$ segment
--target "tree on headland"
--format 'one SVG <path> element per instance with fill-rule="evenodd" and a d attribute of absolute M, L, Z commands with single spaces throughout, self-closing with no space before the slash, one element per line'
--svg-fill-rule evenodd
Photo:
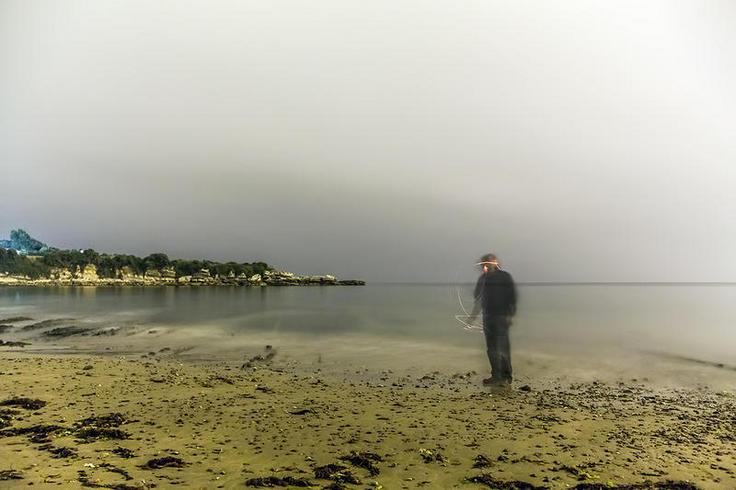
<path fill-rule="evenodd" d="M 4 272 L 36 278 L 42 277 L 47 275 L 49 270 L 45 265 L 37 261 L 34 261 L 25 256 L 18 254 L 15 250 L 0 248 L 0 272 Z"/>
<path fill-rule="evenodd" d="M 147 268 L 161 269 L 170 265 L 169 259 L 167 255 L 163 253 L 154 253 L 144 258 L 144 262 Z"/>
<path fill-rule="evenodd" d="M 114 278 L 119 276 L 124 269 L 135 274 L 142 275 L 149 269 L 160 270 L 166 267 L 173 267 L 176 277 L 193 275 L 204 269 L 209 270 L 211 274 L 226 277 L 232 275 L 250 277 L 254 274 L 261 274 L 274 268 L 263 262 L 247 263 L 228 262 L 224 263 L 206 260 L 190 260 L 178 259 L 172 260 L 164 253 L 154 253 L 143 258 L 127 254 L 103 254 L 92 249 L 76 250 L 61 250 L 49 247 L 42 242 L 33 238 L 23 230 L 12 230 L 10 240 L 0 241 L 0 272 L 28 276 L 34 278 L 49 276 L 53 269 L 66 269 L 72 272 L 83 269 L 90 264 L 96 266 L 98 276 L 102 278 Z M 34 258 L 26 255 L 39 255 Z"/>
<path fill-rule="evenodd" d="M 17 252 L 22 255 L 33 255 L 42 253 L 50 249 L 45 243 L 31 237 L 25 230 L 17 229 L 10 232 L 10 240 L 0 240 L 0 245 L 2 248 L 15 250 Z"/>

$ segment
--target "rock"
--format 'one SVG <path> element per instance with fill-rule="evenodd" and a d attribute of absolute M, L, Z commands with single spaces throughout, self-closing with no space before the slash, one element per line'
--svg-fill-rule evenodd
<path fill-rule="evenodd" d="M 176 278 L 176 272 L 174 268 L 175 267 L 168 266 L 161 269 L 161 277 L 165 279 L 170 279 L 175 280 Z"/>
<path fill-rule="evenodd" d="M 148 268 L 150 269 L 147 269 L 144 275 L 145 278 L 149 278 L 154 280 L 158 280 L 162 277 L 160 272 L 156 269 Z"/>
<path fill-rule="evenodd" d="M 213 284 L 217 281 L 211 276 L 209 269 L 204 268 L 199 271 L 193 274 L 190 281 L 191 284 Z"/>
<path fill-rule="evenodd" d="M 77 274 L 80 281 L 84 283 L 88 283 L 95 284 L 99 281 L 99 277 L 97 273 L 97 267 L 93 264 L 87 264 L 82 271 Z"/>

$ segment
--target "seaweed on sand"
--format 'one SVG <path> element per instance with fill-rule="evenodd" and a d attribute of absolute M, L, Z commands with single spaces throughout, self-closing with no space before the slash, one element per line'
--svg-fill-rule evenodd
<path fill-rule="evenodd" d="M 21 341 L 8 341 L 0 340 L 0 346 L 9 347 L 24 347 L 27 345 L 31 345 L 30 343 Z"/>
<path fill-rule="evenodd" d="M 113 483 L 109 484 L 97 483 L 91 480 L 85 470 L 79 470 L 77 479 L 82 487 L 95 488 L 105 488 L 113 490 L 141 490 L 142 486 L 137 486 L 129 485 L 121 483 Z"/>
<path fill-rule="evenodd" d="M 124 477 L 125 480 L 128 481 L 133 480 L 133 478 L 128 471 L 117 467 L 109 463 L 103 463 L 98 466 L 110 472 L 118 474 Z"/>
<path fill-rule="evenodd" d="M 43 336 L 47 337 L 51 337 L 60 338 L 83 334 L 91 331 L 93 329 L 75 326 L 69 326 L 67 327 L 58 327 L 42 333 Z"/>
<path fill-rule="evenodd" d="M 360 480 L 355 477 L 346 466 L 335 464 L 326 464 L 328 465 L 321 466 L 314 469 L 314 474 L 317 479 L 333 480 L 340 483 L 361 484 Z"/>
<path fill-rule="evenodd" d="M 478 454 L 474 459 L 473 469 L 474 468 L 485 468 L 491 466 L 492 463 L 490 459 L 484 455 L 480 454 Z"/>
<path fill-rule="evenodd" d="M 15 470 L 9 469 L 11 470 L 0 470 L 0 481 L 23 479 L 23 478 L 21 473 Z"/>
<path fill-rule="evenodd" d="M 375 476 L 379 474 L 381 470 L 373 463 L 383 461 L 382 457 L 374 453 L 368 452 L 358 452 L 354 451 L 349 454 L 341 457 L 338 459 L 349 462 L 354 466 L 363 468 L 369 471 L 371 476 Z"/>
<path fill-rule="evenodd" d="M 46 451 L 50 453 L 54 459 L 62 459 L 77 456 L 77 452 L 74 448 L 66 447 L 56 447 L 48 443 L 41 445 L 38 449 Z"/>
<path fill-rule="evenodd" d="M 87 427 L 77 430 L 75 435 L 81 440 L 85 442 L 90 442 L 100 440 L 124 440 L 129 438 L 130 434 L 122 430 L 115 428 L 93 427 Z"/>
<path fill-rule="evenodd" d="M 0 409 L 0 430 L 11 425 L 11 421 L 14 417 L 14 416 L 18 414 L 18 411 L 10 409 Z"/>
<path fill-rule="evenodd" d="M 11 317 L 0 319 L 0 323 L 5 323 L 3 324 L 11 323 L 15 323 L 34 320 L 32 318 L 24 316 L 17 316 L 15 317 Z"/>
<path fill-rule="evenodd" d="M 54 327 L 67 322 L 75 320 L 72 318 L 58 318 L 56 319 L 50 319 L 41 321 L 22 327 L 23 331 L 35 330 L 45 328 Z"/>
<path fill-rule="evenodd" d="M 158 458 L 150 460 L 142 466 L 142 468 L 149 469 L 157 469 L 173 467 L 174 468 L 182 468 L 187 465 L 182 459 L 175 457 L 168 456 L 166 457 Z"/>
<path fill-rule="evenodd" d="M 98 440 L 124 440 L 129 438 L 130 434 L 117 428 L 128 420 L 120 413 L 113 413 L 106 415 L 89 417 L 75 423 L 76 435 L 78 438 L 86 442 L 90 442 Z"/>
<path fill-rule="evenodd" d="M 47 439 L 49 435 L 58 433 L 67 430 L 65 427 L 51 424 L 39 424 L 34 426 L 24 427 L 17 427 L 1 430 L 0 431 L 0 438 L 17 436 L 22 435 L 29 435 L 33 443 L 34 442 L 41 442 L 42 439 Z"/>
<path fill-rule="evenodd" d="M 267 477 L 251 478 L 245 482 L 245 486 L 258 487 L 286 487 L 290 486 L 301 487 L 310 487 L 314 485 L 307 479 L 288 476 L 283 477 L 271 476 Z"/>
<path fill-rule="evenodd" d="M 83 419 L 75 424 L 77 427 L 83 427 L 92 426 L 102 428 L 118 427 L 126 423 L 127 419 L 121 414 L 116 412 L 101 416 L 94 416 Z"/>
<path fill-rule="evenodd" d="M 130 449 L 118 446 L 110 451 L 112 453 L 117 455 L 121 457 L 121 458 L 128 459 L 132 458 L 136 456 L 134 452 Z"/>
<path fill-rule="evenodd" d="M 331 483 L 323 487 L 322 490 L 348 490 L 348 487 L 341 483 L 337 481 L 332 481 Z"/>
<path fill-rule="evenodd" d="M 39 399 L 34 399 L 22 397 L 14 397 L 0 402 L 0 406 L 10 406 L 23 408 L 29 410 L 38 410 L 44 407 L 48 403 L 44 401 Z"/>
<path fill-rule="evenodd" d="M 641 483 L 618 485 L 613 485 L 598 483 L 581 483 L 572 488 L 575 490 L 699 490 L 699 487 L 689 482 L 681 481 L 665 480 L 667 481 L 656 482 L 646 481 Z"/>
<path fill-rule="evenodd" d="M 547 490 L 548 487 L 541 486 L 537 486 L 528 482 L 521 481 L 501 480 L 494 478 L 489 474 L 482 474 L 465 478 L 466 482 L 482 484 L 495 490 Z"/>

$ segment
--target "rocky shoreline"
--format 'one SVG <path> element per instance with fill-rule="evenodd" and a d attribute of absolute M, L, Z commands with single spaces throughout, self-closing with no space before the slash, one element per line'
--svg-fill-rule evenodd
<path fill-rule="evenodd" d="M 331 275 L 298 275 L 291 272 L 270 270 L 249 276 L 245 274 L 237 275 L 233 273 L 225 276 L 211 273 L 209 269 L 204 268 L 191 275 L 177 275 L 173 267 L 166 267 L 159 269 L 150 268 L 142 274 L 138 274 L 126 267 L 116 272 L 116 277 L 99 277 L 95 264 L 88 264 L 82 268 L 78 267 L 73 270 L 66 268 L 55 268 L 48 277 L 37 278 L 0 272 L 0 286 L 125 286 L 240 286 L 251 287 L 274 286 L 309 286 L 313 285 L 334 286 L 360 286 L 366 283 L 361 280 L 341 280 Z"/>

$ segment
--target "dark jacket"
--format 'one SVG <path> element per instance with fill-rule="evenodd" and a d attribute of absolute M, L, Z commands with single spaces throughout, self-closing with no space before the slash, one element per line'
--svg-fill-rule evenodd
<path fill-rule="evenodd" d="M 484 315 L 489 316 L 513 316 L 516 312 L 516 292 L 514 282 L 510 274 L 502 270 L 498 269 L 493 271 L 482 274 L 479 278 L 475 288 L 474 294 L 475 300 L 480 300 Z"/>

